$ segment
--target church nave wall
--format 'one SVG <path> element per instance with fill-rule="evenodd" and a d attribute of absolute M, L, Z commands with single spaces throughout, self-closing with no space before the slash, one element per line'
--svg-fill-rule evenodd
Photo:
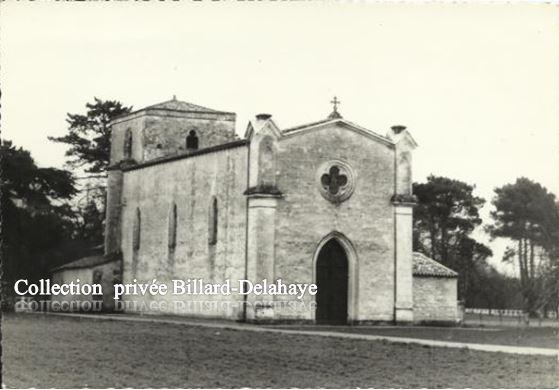
<path fill-rule="evenodd" d="M 136 253 L 137 259 L 136 279 L 145 281 L 155 278 L 159 281 L 168 282 L 172 279 L 202 278 L 209 282 L 221 282 L 231 278 L 233 283 L 244 278 L 246 229 L 246 199 L 243 193 L 246 188 L 246 168 L 247 146 L 237 146 L 232 148 L 127 171 L 124 175 L 123 195 L 124 203 L 122 223 L 122 249 L 124 261 L 124 282 L 131 282 L 133 277 L 134 244 L 134 214 L 138 208 L 141 214 L 140 243 Z M 228 308 L 208 308 L 200 305 L 192 308 L 186 313 L 208 316 L 224 316 L 237 319 L 242 313 L 242 305 L 235 303 Z M 237 295 L 226 297 L 216 295 L 199 297 L 193 296 L 180 297 L 169 295 L 163 297 L 152 297 L 148 299 L 175 300 L 235 300 L 243 298 Z M 169 266 L 169 231 L 173 205 L 176 205 L 176 244 L 173 250 L 173 266 Z M 217 205 L 217 237 L 215 244 L 210 241 L 213 203 Z M 172 305 L 169 310 L 173 312 Z"/>

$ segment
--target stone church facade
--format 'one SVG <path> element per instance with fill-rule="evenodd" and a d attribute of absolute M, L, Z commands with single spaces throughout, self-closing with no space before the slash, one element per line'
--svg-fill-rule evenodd
<path fill-rule="evenodd" d="M 335 109 L 326 119 L 287 129 L 280 129 L 269 114 L 260 114 L 250 123 L 242 140 L 235 133 L 236 114 L 211 109 L 173 99 L 131 113 L 112 121 L 111 164 L 109 169 L 105 245 L 105 255 L 121 253 L 121 277 L 123 282 L 199 279 L 215 283 L 245 279 L 257 282 L 281 280 L 286 283 L 317 283 L 318 295 L 262 297 L 254 294 L 124 297 L 125 311 L 139 310 L 251 321 L 294 321 L 328 323 L 366 323 L 379 321 L 414 322 L 414 307 L 421 320 L 454 322 L 457 317 L 456 276 L 454 272 L 423 256 L 420 263 L 412 251 L 412 153 L 417 144 L 404 126 L 394 126 L 384 136 L 344 119 Z M 144 303 L 140 308 L 132 303 Z"/>

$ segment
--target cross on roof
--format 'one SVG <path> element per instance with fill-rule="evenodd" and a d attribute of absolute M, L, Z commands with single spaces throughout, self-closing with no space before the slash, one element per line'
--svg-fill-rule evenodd
<path fill-rule="evenodd" d="M 335 95 L 333 99 L 331 102 L 333 104 L 333 108 L 336 113 L 337 111 L 337 106 L 341 103 Z"/>
<path fill-rule="evenodd" d="M 339 118 L 343 117 L 339 114 L 338 109 L 338 105 L 341 104 L 341 103 L 335 95 L 333 99 L 331 102 L 333 105 L 333 110 L 332 112 L 329 116 L 330 119 Z"/>

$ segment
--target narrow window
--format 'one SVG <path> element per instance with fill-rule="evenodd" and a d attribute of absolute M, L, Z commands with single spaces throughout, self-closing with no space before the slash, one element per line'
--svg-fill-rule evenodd
<path fill-rule="evenodd" d="M 132 249 L 133 247 L 132 266 L 132 271 L 133 277 L 136 277 L 137 273 L 138 264 L 139 258 L 138 258 L 140 246 L 141 236 L 141 215 L 140 210 L 141 209 L 137 208 L 135 214 L 133 226 Z"/>
<path fill-rule="evenodd" d="M 218 223 L 218 212 L 217 197 L 213 196 L 210 204 L 209 215 L 209 224 L 208 241 L 209 245 L 214 245 L 217 243 Z"/>
<path fill-rule="evenodd" d="M 198 137 L 195 130 L 191 130 L 188 135 L 186 139 L 186 146 L 187 150 L 197 150 L 199 142 Z"/>
<path fill-rule="evenodd" d="M 176 244 L 177 232 L 177 209 L 176 204 L 173 204 L 171 208 L 169 216 L 168 235 L 168 263 L 169 271 L 172 271 L 174 267 L 175 257 Z"/>
<path fill-rule="evenodd" d="M 124 159 L 130 159 L 132 154 L 132 132 L 130 128 L 128 128 L 125 133 L 123 148 L 123 153 Z"/>

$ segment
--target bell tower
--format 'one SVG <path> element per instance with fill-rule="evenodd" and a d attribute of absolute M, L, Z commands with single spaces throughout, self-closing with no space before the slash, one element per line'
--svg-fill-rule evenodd
<path fill-rule="evenodd" d="M 111 124 L 111 140 L 110 165 L 108 172 L 105 236 L 105 254 L 120 252 L 121 236 L 120 228 L 121 222 L 124 171 L 126 167 L 147 162 L 151 160 L 169 158 L 176 155 L 189 154 L 236 140 L 235 127 L 236 113 L 221 111 L 178 100 L 174 96 L 172 100 L 146 107 L 114 119 Z"/>

